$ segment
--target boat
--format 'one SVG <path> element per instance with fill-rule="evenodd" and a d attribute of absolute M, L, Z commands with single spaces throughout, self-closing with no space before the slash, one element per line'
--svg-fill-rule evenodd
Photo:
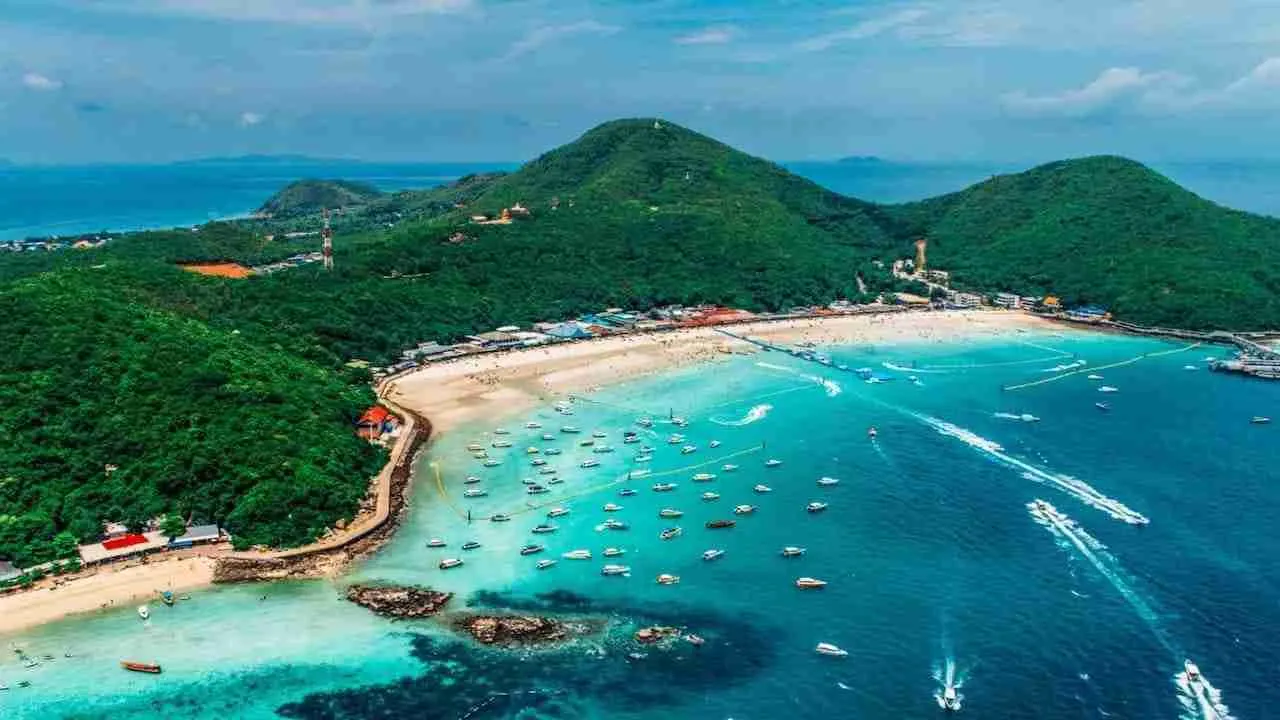
<path fill-rule="evenodd" d="M 585 469 L 590 468 L 598 467 L 601 463 L 595 459 L 587 459 L 580 463 L 580 467 Z"/>
<path fill-rule="evenodd" d="M 592 433 L 592 438 L 606 438 L 606 433 L 602 431 L 597 430 Z"/>
<path fill-rule="evenodd" d="M 673 483 L 657 483 L 652 486 L 652 490 L 656 492 L 667 492 L 673 490 L 677 485 Z"/>
<path fill-rule="evenodd" d="M 475 488 L 471 488 L 473 489 L 468 489 L 463 492 L 463 496 L 469 498 L 477 497 L 481 497 L 487 495 L 487 491 L 483 489 Z"/>
<path fill-rule="evenodd" d="M 726 519 L 715 519 L 705 523 L 705 527 L 708 529 L 722 529 L 733 528 L 736 524 L 736 520 Z"/>
<path fill-rule="evenodd" d="M 687 455 L 693 453 L 697 451 L 697 447 L 693 445 L 684 445 L 681 449 L 681 454 Z"/>
<path fill-rule="evenodd" d="M 577 549 L 562 554 L 562 558 L 576 560 L 589 560 L 593 557 L 591 551 L 586 549 Z"/>
<path fill-rule="evenodd" d="M 553 533 L 558 530 L 558 526 L 550 524 L 540 524 L 532 528 L 531 532 L 535 534 L 542 534 Z"/>
<path fill-rule="evenodd" d="M 520 482 L 524 485 L 529 486 L 536 485 L 537 481 L 532 478 L 523 478 Z"/>
<path fill-rule="evenodd" d="M 815 651 L 819 654 L 834 657 L 844 657 L 848 655 L 848 652 L 831 643 L 821 642 L 816 645 Z"/>
<path fill-rule="evenodd" d="M 527 455 L 536 455 L 540 453 L 540 448 L 533 446 L 528 446 L 525 451 Z"/>
<path fill-rule="evenodd" d="M 753 487 L 753 491 L 758 494 L 762 494 L 772 492 L 772 488 L 766 485 L 762 484 L 758 484 Z"/>
<path fill-rule="evenodd" d="M 555 507 L 547 512 L 547 518 L 553 518 L 560 517 L 566 515 L 570 513 L 569 509 L 561 507 Z"/>
<path fill-rule="evenodd" d="M 494 435 L 509 435 L 509 430 L 502 428 L 496 428 L 493 432 Z"/>
<path fill-rule="evenodd" d="M 1109 404 L 1104 402 L 1095 402 L 1095 407 L 1103 411 L 1108 411 L 1111 409 Z"/>
<path fill-rule="evenodd" d="M 714 501 L 720 499 L 721 495 L 717 493 L 708 491 L 710 492 L 704 492 L 701 496 L 702 501 Z"/>
<path fill-rule="evenodd" d="M 634 462 L 639 463 L 646 463 L 652 461 L 652 455 L 638 455 L 634 458 Z"/>
<path fill-rule="evenodd" d="M 619 576 L 628 575 L 631 567 L 623 565 L 607 564 L 602 567 L 601 574 L 605 576 Z"/>
<path fill-rule="evenodd" d="M 603 507 L 603 511 L 608 512 L 614 512 L 622 510 L 623 506 L 613 503 L 606 503 Z"/>
<path fill-rule="evenodd" d="M 738 466 L 734 464 L 726 464 L 721 467 L 722 472 L 732 472 L 737 470 Z"/>
<path fill-rule="evenodd" d="M 576 434 L 581 432 L 581 430 L 574 426 L 564 426 L 560 428 L 560 432 L 568 434 Z"/>
<path fill-rule="evenodd" d="M 119 665 L 124 669 L 129 671 L 154 674 L 158 674 L 162 672 L 160 664 L 143 662 L 122 660 Z"/>
<path fill-rule="evenodd" d="M 427 547 L 435 548 L 444 547 L 447 545 L 446 541 L 441 538 L 435 537 L 430 539 L 427 543 Z"/>
<path fill-rule="evenodd" d="M 596 440 L 591 438 L 587 438 L 582 440 L 578 442 L 579 447 L 590 447 L 595 445 Z"/>
<path fill-rule="evenodd" d="M 546 465 L 548 461 L 543 458 L 535 458 L 531 460 L 531 466 L 536 467 L 540 467 Z"/>
<path fill-rule="evenodd" d="M 867 436 L 871 439 L 875 439 L 878 434 L 876 427 L 872 426 L 867 429 Z"/>
<path fill-rule="evenodd" d="M 654 451 L 654 447 L 643 445 L 639 449 L 637 455 L 652 455 Z"/>
<path fill-rule="evenodd" d="M 1269 424 L 1271 421 L 1271 417 L 1259 416 L 1255 416 L 1250 419 L 1251 424 Z"/>
<path fill-rule="evenodd" d="M 711 473 L 706 473 L 704 472 L 695 474 L 692 478 L 694 482 L 709 482 L 715 480 L 716 476 Z"/>
<path fill-rule="evenodd" d="M 537 561 L 536 565 L 537 569 L 541 570 L 550 568 L 556 564 L 556 560 L 547 558 L 549 559 L 542 559 Z"/>
<path fill-rule="evenodd" d="M 613 547 L 605 548 L 602 554 L 605 557 L 617 557 L 621 556 L 625 554 L 625 550 L 619 548 Z"/>
<path fill-rule="evenodd" d="M 483 450 L 479 450 L 481 451 L 471 453 L 474 459 L 481 460 L 488 458 L 487 451 Z"/>
<path fill-rule="evenodd" d="M 466 448 L 469 452 L 484 452 L 484 446 L 478 443 L 469 443 Z"/>
<path fill-rule="evenodd" d="M 664 528 L 660 533 L 660 538 L 663 540 L 670 540 L 682 534 L 682 529 L 679 527 Z"/>
<path fill-rule="evenodd" d="M 823 477 L 817 480 L 817 485 L 826 487 L 838 485 L 839 481 L 838 479 L 829 477 Z"/>
<path fill-rule="evenodd" d="M 753 514 L 757 508 L 753 505 L 745 504 L 741 504 L 734 507 L 733 513 L 739 515 L 746 515 Z"/>
<path fill-rule="evenodd" d="M 555 435 L 548 433 L 543 433 L 540 438 L 544 441 L 551 441 L 555 440 Z"/>
<path fill-rule="evenodd" d="M 528 421 L 525 426 L 528 429 L 538 429 L 542 427 L 541 423 L 536 421 Z"/>
<path fill-rule="evenodd" d="M 942 695 L 938 699 L 939 705 L 945 710 L 949 712 L 954 712 L 960 710 L 960 699 L 954 686 L 950 685 L 944 688 Z"/>
<path fill-rule="evenodd" d="M 678 518 L 683 516 L 683 511 L 670 508 L 665 508 L 659 511 L 659 518 Z"/>
<path fill-rule="evenodd" d="M 685 439 L 683 435 L 677 433 L 670 435 L 667 439 L 667 444 L 679 444 L 684 443 Z"/>
<path fill-rule="evenodd" d="M 1199 670 L 1197 665 L 1188 659 L 1184 659 L 1184 669 L 1187 681 L 1193 684 L 1198 684 L 1203 682 L 1203 678 Z"/>
<path fill-rule="evenodd" d="M 462 550 L 467 551 L 473 550 L 481 547 L 481 542 L 472 540 L 474 541 L 468 541 L 461 546 Z"/>
<path fill-rule="evenodd" d="M 640 441 L 639 437 L 635 435 L 628 435 L 630 436 L 625 436 L 623 440 L 624 444 L 632 444 L 636 443 Z"/>
<path fill-rule="evenodd" d="M 463 565 L 464 561 L 459 558 L 448 558 L 441 560 L 438 566 L 440 570 L 445 570 Z"/>
<path fill-rule="evenodd" d="M 487 459 L 483 464 L 484 467 L 495 467 L 500 465 L 502 461 L 495 459 Z"/>
<path fill-rule="evenodd" d="M 765 462 L 765 467 L 770 468 L 774 468 L 778 467 L 782 465 L 782 461 L 777 459 L 770 459 Z"/>
<path fill-rule="evenodd" d="M 547 485 L 555 485 L 563 483 L 565 481 L 561 478 L 557 477 L 551 477 L 545 481 Z"/>
<path fill-rule="evenodd" d="M 704 638 L 694 633 L 688 633 L 683 636 L 682 639 L 691 644 L 697 646 L 701 646 L 706 642 Z"/>
<path fill-rule="evenodd" d="M 636 490 L 632 488 L 624 488 L 619 490 L 618 495 L 621 497 L 626 497 L 633 496 L 637 494 Z"/>
<path fill-rule="evenodd" d="M 1103 386 L 1099 388 L 1098 387 L 1098 391 L 1104 393 L 1113 393 L 1118 392 L 1118 388 L 1111 386 Z"/>
<path fill-rule="evenodd" d="M 656 581 L 658 584 L 667 585 L 679 584 L 680 580 L 679 576 L 664 573 L 657 576 Z"/>
<path fill-rule="evenodd" d="M 544 451 L 544 455 L 550 456 L 554 456 L 562 454 L 562 450 L 558 448 L 549 448 Z"/>
<path fill-rule="evenodd" d="M 684 417 L 678 416 L 673 416 L 669 419 L 671 423 L 679 427 L 684 427 L 688 425 L 688 421 Z"/>
<path fill-rule="evenodd" d="M 648 417 L 641 417 L 636 420 L 636 424 L 642 427 L 648 428 L 652 427 L 653 423 L 652 419 Z"/>
<path fill-rule="evenodd" d="M 809 577 L 800 577 L 795 582 L 796 587 L 800 589 L 821 589 L 828 584 L 824 581 Z"/>
<path fill-rule="evenodd" d="M 523 556 L 535 554 L 539 553 L 545 550 L 545 546 L 538 544 L 530 544 L 522 547 L 519 552 Z"/>
<path fill-rule="evenodd" d="M 614 448 L 610 446 L 604 445 L 596 446 L 593 450 L 594 453 L 601 454 L 611 453 L 614 452 Z"/>
<path fill-rule="evenodd" d="M 148 606 L 142 605 L 137 608 L 137 613 L 142 620 L 148 620 L 150 616 L 150 612 Z"/>
<path fill-rule="evenodd" d="M 1099 374 L 1089 374 L 1087 377 L 1088 380 L 1095 381 L 1103 380 L 1103 376 Z"/>
<path fill-rule="evenodd" d="M 802 547 L 792 546 L 787 546 L 782 549 L 781 553 L 782 557 L 799 557 L 805 554 L 806 549 Z"/>
<path fill-rule="evenodd" d="M 811 502 L 806 506 L 806 510 L 811 513 L 818 513 L 828 509 L 828 504 L 823 502 Z"/>
<path fill-rule="evenodd" d="M 709 549 L 703 552 L 702 557 L 703 561 L 711 561 L 719 559 L 725 555 L 725 550 L 721 549 Z"/>
<path fill-rule="evenodd" d="M 544 486 L 536 484 L 531 484 L 526 489 L 526 493 L 531 495 L 536 494 L 540 494 L 545 493 L 550 491 Z"/>
<path fill-rule="evenodd" d="M 714 449 L 720 447 L 722 443 L 718 440 L 713 440 L 709 442 L 709 447 Z"/>
<path fill-rule="evenodd" d="M 604 529 L 613 530 L 626 530 L 630 528 L 625 522 L 612 518 L 605 521 L 602 525 Z"/>
<path fill-rule="evenodd" d="M 508 448 L 512 446 L 512 442 L 508 440 L 496 440 L 491 443 L 492 447 L 497 448 Z"/>
<path fill-rule="evenodd" d="M 550 467 L 540 467 L 538 471 L 538 475 L 553 475 L 557 473 L 557 469 Z"/>
<path fill-rule="evenodd" d="M 511 520 L 510 516 L 502 513 L 498 513 L 490 516 L 489 520 L 492 522 L 507 522 Z"/>
<path fill-rule="evenodd" d="M 481 477 L 473 475 L 469 475 L 464 479 L 464 484 L 475 484 L 481 482 Z"/>
<path fill-rule="evenodd" d="M 162 603 L 163 602 L 166 606 L 173 606 L 175 602 L 175 598 L 171 590 L 165 590 L 160 593 Z"/>

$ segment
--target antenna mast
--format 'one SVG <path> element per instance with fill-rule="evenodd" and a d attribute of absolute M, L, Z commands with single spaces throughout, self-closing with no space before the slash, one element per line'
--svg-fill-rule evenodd
<path fill-rule="evenodd" d="M 330 224 L 330 214 L 328 208 L 322 209 L 323 222 L 322 235 L 323 245 L 322 249 L 324 268 L 327 270 L 333 270 L 332 241 L 332 230 Z"/>

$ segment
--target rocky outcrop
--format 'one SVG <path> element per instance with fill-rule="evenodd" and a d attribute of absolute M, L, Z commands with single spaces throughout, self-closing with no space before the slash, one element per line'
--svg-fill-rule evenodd
<path fill-rule="evenodd" d="M 571 623 L 552 618 L 522 615 L 459 615 L 451 621 L 455 629 L 466 633 L 484 645 L 523 646 L 555 643 L 592 632 L 593 628 L 587 623 L 577 622 Z"/>
<path fill-rule="evenodd" d="M 364 607 L 381 616 L 399 619 L 411 619 L 429 617 L 439 612 L 454 595 L 451 593 L 416 587 L 354 585 L 348 588 L 346 596 L 348 600 Z"/>

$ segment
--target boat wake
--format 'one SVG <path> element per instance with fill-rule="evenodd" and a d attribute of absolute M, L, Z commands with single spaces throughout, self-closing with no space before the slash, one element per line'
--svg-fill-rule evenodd
<path fill-rule="evenodd" d="M 1002 419 L 1015 420 L 1025 422 L 1035 422 L 1039 420 L 1039 418 L 1033 415 L 1025 413 L 1021 414 L 997 412 L 992 416 Z"/>
<path fill-rule="evenodd" d="M 743 426 L 751 424 L 765 418 L 773 408 L 770 403 L 754 405 L 743 417 L 736 420 L 724 420 L 712 417 L 710 421 L 723 426 Z"/>
<path fill-rule="evenodd" d="M 1056 366 L 1044 369 L 1040 372 L 1047 373 L 1064 372 L 1081 368 L 1087 365 L 1087 361 L 1082 359 L 1071 363 L 1054 365 Z"/>
<path fill-rule="evenodd" d="M 1174 683 L 1178 690 L 1178 700 L 1184 711 L 1180 716 L 1184 720 L 1235 720 L 1223 701 L 1221 693 L 1201 672 L 1195 680 L 1191 679 L 1185 670 L 1174 675 Z"/>
<path fill-rule="evenodd" d="M 792 368 L 764 362 L 757 362 L 756 365 L 763 368 L 778 371 L 797 376 L 814 383 L 823 386 L 828 397 L 835 397 L 841 394 L 843 389 L 839 383 L 825 378 L 800 372 Z"/>
<path fill-rule="evenodd" d="M 881 362 L 883 368 L 894 371 L 911 374 L 945 374 L 949 371 L 944 370 L 913 367 L 899 365 L 889 361 Z"/>
<path fill-rule="evenodd" d="M 1001 445 L 958 426 L 929 416 L 916 414 L 916 418 L 932 427 L 941 434 L 958 439 L 993 458 L 1022 471 L 1024 478 L 1054 487 L 1097 509 L 1101 510 L 1115 519 L 1134 525 L 1145 525 L 1149 523 L 1149 519 L 1115 499 L 1104 495 L 1088 484 L 1076 478 L 1052 472 L 1013 457 L 1006 453 Z"/>
<path fill-rule="evenodd" d="M 1026 505 L 1031 516 L 1059 540 L 1064 547 L 1072 548 L 1095 568 L 1121 595 L 1131 606 L 1165 648 L 1174 654 L 1173 646 L 1162 627 L 1159 615 L 1137 591 L 1125 579 L 1114 557 L 1110 555 L 1105 546 L 1071 519 L 1047 502 L 1038 499 Z"/>

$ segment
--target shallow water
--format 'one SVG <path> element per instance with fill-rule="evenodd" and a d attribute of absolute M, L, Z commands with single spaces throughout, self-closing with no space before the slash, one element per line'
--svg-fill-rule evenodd
<path fill-rule="evenodd" d="M 454 590 L 477 605 L 521 606 L 609 617 L 606 635 L 551 651 L 514 653 L 478 648 L 432 623 L 390 623 L 340 599 L 341 588 L 322 581 L 211 589 L 142 623 L 129 611 L 66 621 L 15 638 L 28 652 L 56 657 L 31 671 L 7 657 L 0 660 L 0 681 L 31 680 L 32 687 L 0 694 L 4 717 L 441 717 L 537 717 L 923 718 L 939 712 L 934 696 L 951 660 L 967 715 L 1000 718 L 1204 717 L 1174 682 L 1184 656 L 1196 660 L 1234 718 L 1263 718 L 1280 699 L 1269 676 L 1278 662 L 1274 516 L 1280 507 L 1275 430 L 1247 423 L 1252 414 L 1275 414 L 1280 388 L 1207 372 L 1202 358 L 1224 351 L 1200 348 L 1101 370 L 1105 382 L 1087 380 L 1088 369 L 1179 347 L 1140 339 L 1073 334 L 1012 335 L 965 343 L 829 348 L 836 361 L 895 378 L 880 384 L 774 352 L 676 372 L 607 389 L 577 401 L 569 418 L 548 407 L 504 422 L 514 447 L 488 450 L 504 464 L 485 469 L 464 450 L 469 442 L 492 443 L 492 427 L 467 427 L 442 439 L 421 462 L 409 517 L 389 547 L 355 570 L 352 579 L 416 583 Z M 685 626 L 709 642 L 632 658 L 631 630 L 653 622 Z M 1071 537 L 1038 524 L 1025 505 L 1038 497 L 1050 502 L 1079 525 Z M 545 495 L 527 496 L 520 479 L 536 476 L 529 459 L 542 456 L 566 479 Z M 161 677 L 135 677 L 114 667 L 121 656 L 153 659 L 167 668 Z M 622 547 L 630 577 L 601 577 L 602 549 Z M 530 535 L 552 503 L 570 508 L 553 535 Z M 1046 370 L 1084 360 L 1086 371 L 1020 391 L 1000 388 L 1069 373 Z M 578 547 L 596 556 L 537 571 L 534 562 Z M 638 464 L 625 430 L 637 430 L 654 451 L 652 463 Z M 603 430 L 615 452 L 597 455 L 577 442 Z M 480 475 L 488 497 L 464 500 L 462 478 Z M 843 660 L 817 656 L 812 647 L 823 640 L 850 651 Z M 792 583 L 801 574 L 829 581 L 822 591 L 798 591 Z M 1110 501 L 1151 519 L 1147 527 L 1127 524 Z M 677 430 L 699 449 L 685 456 L 665 439 Z M 442 573 L 435 566 L 443 556 L 465 557 L 465 566 Z M 541 555 L 521 557 L 517 549 L 533 541 L 548 546 Z M 560 456 L 527 455 L 527 446 L 564 448 Z M 598 528 L 611 515 L 630 524 L 625 532 Z M 784 544 L 808 548 L 802 559 L 780 558 Z M 715 518 L 736 518 L 732 530 L 704 529 Z M 700 553 L 714 546 L 727 551 L 719 561 L 704 562 Z M 681 576 L 677 586 L 653 582 L 659 572 Z M 685 511 L 677 521 L 657 517 L 664 506 Z M 664 542 L 657 533 L 674 524 L 684 534 Z M 740 502 L 759 506 L 752 516 L 731 514 Z M 649 489 L 657 480 L 678 483 L 669 494 Z M 652 433 L 633 424 L 643 414 L 656 420 Z M 816 499 L 831 505 L 820 515 L 804 511 Z M 684 430 L 667 423 L 671 413 L 690 419 Z M 694 472 L 715 472 L 712 483 L 694 483 Z M 514 516 L 507 524 L 485 520 L 496 511 Z M 427 549 L 430 537 L 444 538 L 449 548 Z M 840 479 L 834 487 L 817 486 L 823 475 Z M 698 498 L 707 489 L 722 494 L 717 502 Z M 602 467 L 577 468 L 589 456 Z M 459 550 L 471 538 L 482 548 Z"/>

